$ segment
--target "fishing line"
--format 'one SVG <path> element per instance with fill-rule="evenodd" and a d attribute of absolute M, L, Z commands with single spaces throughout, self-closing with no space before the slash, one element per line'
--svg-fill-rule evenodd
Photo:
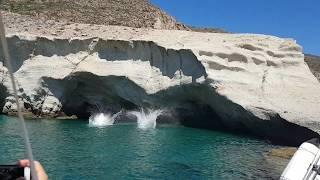
<path fill-rule="evenodd" d="M 4 55 L 5 63 L 8 70 L 12 85 L 14 95 L 17 106 L 18 116 L 20 120 L 22 130 L 24 139 L 24 141 L 27 153 L 27 156 L 30 162 L 30 164 L 32 179 L 37 180 L 39 179 L 35 170 L 35 165 L 30 141 L 24 118 L 22 114 L 22 113 L 17 92 L 14 75 L 12 69 L 8 46 L 7 41 L 5 35 L 5 29 L 4 24 L 2 18 L 2 14 L 0 11 L 0 35 L 1 43 Z"/>

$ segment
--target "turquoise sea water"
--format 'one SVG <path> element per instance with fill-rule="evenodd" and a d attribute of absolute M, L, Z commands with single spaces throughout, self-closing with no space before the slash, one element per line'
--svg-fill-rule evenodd
<path fill-rule="evenodd" d="M 276 179 L 284 168 L 284 164 L 265 157 L 265 153 L 276 147 L 261 140 L 219 132 L 202 130 L 170 125 L 159 125 L 156 129 L 142 130 L 138 129 L 135 123 L 119 124 L 104 128 L 89 127 L 87 121 L 71 120 L 28 120 L 27 124 L 31 138 L 35 158 L 39 160 L 45 167 L 51 179 L 177 179 Z M 7 164 L 14 163 L 18 159 L 24 158 L 24 148 L 18 119 L 12 117 L 0 116 L 0 164 Z"/>

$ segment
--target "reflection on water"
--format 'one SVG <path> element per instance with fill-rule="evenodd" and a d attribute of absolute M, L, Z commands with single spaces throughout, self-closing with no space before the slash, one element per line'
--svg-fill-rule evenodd
<path fill-rule="evenodd" d="M 167 125 L 146 131 L 136 128 L 136 124 L 118 124 L 104 128 L 91 128 L 87 126 L 88 121 L 66 120 L 44 120 L 36 121 L 27 121 L 34 152 L 34 156 L 43 163 L 52 179 L 157 179 L 161 178 L 172 179 L 275 179 L 279 176 L 285 165 L 265 158 L 264 153 L 277 146 L 271 145 L 259 140 L 217 132 Z M 22 138 L 19 132 L 19 122 L 14 118 L 0 116 L 0 164 L 14 163 L 18 159 L 24 158 L 24 150 Z"/>

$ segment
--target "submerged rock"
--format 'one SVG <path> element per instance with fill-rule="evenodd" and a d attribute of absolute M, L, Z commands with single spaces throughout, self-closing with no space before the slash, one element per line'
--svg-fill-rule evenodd
<path fill-rule="evenodd" d="M 287 147 L 285 148 L 278 148 L 272 149 L 272 150 L 268 152 L 267 156 L 273 157 L 277 157 L 282 158 L 289 160 L 293 157 L 294 154 L 297 150 L 297 148 L 291 147 Z"/>
<path fill-rule="evenodd" d="M 16 29 L 8 29 L 11 34 L 8 38 L 16 78 L 18 83 L 21 103 L 28 105 L 25 110 L 40 114 L 55 116 L 62 113 L 79 117 L 89 117 L 91 110 L 98 106 L 116 112 L 122 109 L 133 109 L 139 107 L 156 107 L 169 109 L 174 119 L 178 119 L 187 126 L 245 132 L 269 139 L 277 143 L 296 145 L 313 137 L 318 137 L 320 114 L 320 84 L 304 62 L 304 57 L 301 47 L 292 40 L 263 35 L 245 34 L 237 34 L 201 33 L 184 31 L 166 30 L 135 29 L 113 26 L 90 26 L 78 24 L 75 28 L 71 25 L 66 27 L 66 31 L 61 32 L 58 37 L 42 35 L 39 31 L 21 32 Z M 0 102 L 4 102 L 3 112 L 14 112 L 16 106 L 12 100 L 12 93 L 9 79 L 6 73 L 2 73 L 1 77 L 3 86 L 7 90 L 1 90 Z M 6 68 L 1 63 L 0 72 L 6 72 Z M 88 36 L 80 37 L 85 32 Z M 2 50 L 0 56 L 3 61 Z"/>

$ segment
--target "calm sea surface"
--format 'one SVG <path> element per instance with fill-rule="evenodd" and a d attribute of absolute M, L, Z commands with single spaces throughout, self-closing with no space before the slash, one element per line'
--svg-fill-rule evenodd
<path fill-rule="evenodd" d="M 278 146 L 271 145 L 261 140 L 219 132 L 202 130 L 171 125 L 160 125 L 155 129 L 144 130 L 138 129 L 136 123 L 120 123 L 104 128 L 88 127 L 88 121 L 72 120 L 28 120 L 27 124 L 31 138 L 35 158 L 39 160 L 45 167 L 51 179 L 167 179 L 277 179 L 281 174 L 286 162 L 271 158 L 265 155 L 268 151 Z M 25 158 L 23 140 L 20 131 L 20 124 L 16 118 L 0 116 L 0 164 L 10 164 L 15 163 L 17 159 Z"/>

